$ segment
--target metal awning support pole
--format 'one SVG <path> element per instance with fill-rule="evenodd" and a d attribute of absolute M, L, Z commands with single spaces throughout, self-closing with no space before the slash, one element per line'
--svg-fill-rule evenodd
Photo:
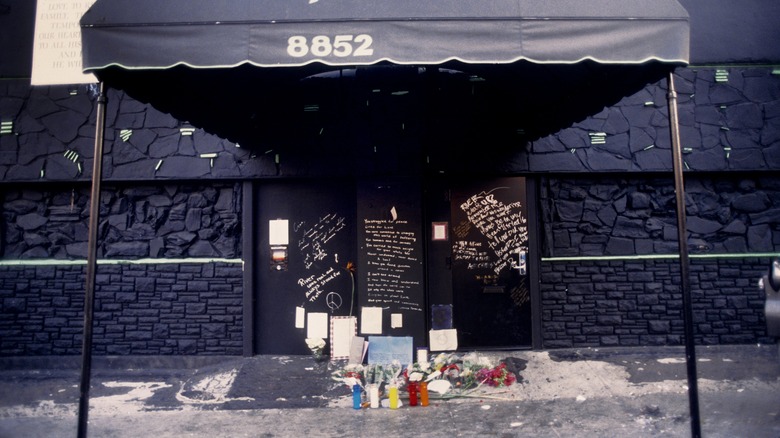
<path fill-rule="evenodd" d="M 701 437 L 701 431 L 699 411 L 696 359 L 695 349 L 693 319 L 692 302 L 690 288 L 689 260 L 687 240 L 686 209 L 683 174 L 683 164 L 679 130 L 677 99 L 677 95 L 674 85 L 674 71 L 668 75 L 668 106 L 673 159 L 674 181 L 676 196 L 677 224 L 678 228 L 679 257 L 681 281 L 680 283 L 683 301 L 683 315 L 689 402 L 692 437 L 697 438 Z"/>
<path fill-rule="evenodd" d="M 85 281 L 84 320 L 82 350 L 82 361 L 78 425 L 78 438 L 85 438 L 87 434 L 92 354 L 93 312 L 95 289 L 97 246 L 101 187 L 105 114 L 106 99 L 103 81 L 100 82 L 97 100 L 96 132 L 95 139 L 93 161 L 92 184 L 90 202 L 90 210 L 88 236 L 88 252 Z"/>

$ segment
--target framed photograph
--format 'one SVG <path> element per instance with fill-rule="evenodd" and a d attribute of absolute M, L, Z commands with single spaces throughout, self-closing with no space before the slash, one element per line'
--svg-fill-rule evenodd
<path fill-rule="evenodd" d="M 448 241 L 448 222 L 432 222 L 432 241 Z"/>

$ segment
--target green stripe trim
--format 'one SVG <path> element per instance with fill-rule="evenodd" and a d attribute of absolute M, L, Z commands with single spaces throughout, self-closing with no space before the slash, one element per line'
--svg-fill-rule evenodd
<path fill-rule="evenodd" d="M 646 255 L 624 256 L 601 256 L 579 257 L 542 257 L 541 262 L 557 262 L 580 261 L 608 261 L 651 260 L 668 259 L 670 260 L 679 259 L 680 254 L 668 254 L 664 255 Z M 688 257 L 692 259 L 733 259 L 756 258 L 767 258 L 780 257 L 780 253 L 746 253 L 744 254 L 693 254 Z"/>
<path fill-rule="evenodd" d="M 207 264 L 212 263 L 243 264 L 243 259 L 211 258 L 187 258 L 173 259 L 151 258 L 145 258 L 146 259 L 126 260 L 103 259 L 95 261 L 99 265 L 140 265 L 163 264 Z M 40 260 L 0 260 L 0 266 L 57 266 L 84 265 L 88 264 L 86 260 L 38 259 Z"/>

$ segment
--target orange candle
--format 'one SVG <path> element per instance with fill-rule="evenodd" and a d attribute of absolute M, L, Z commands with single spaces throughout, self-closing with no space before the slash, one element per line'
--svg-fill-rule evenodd
<path fill-rule="evenodd" d="M 420 382 L 419 386 L 420 392 L 420 402 L 421 406 L 428 406 L 429 404 L 429 395 L 428 393 L 427 382 L 422 381 L 424 382 Z"/>

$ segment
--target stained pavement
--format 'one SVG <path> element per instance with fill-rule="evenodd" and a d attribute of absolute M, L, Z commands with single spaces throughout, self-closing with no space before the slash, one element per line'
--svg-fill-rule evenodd
<path fill-rule="evenodd" d="M 511 387 L 480 390 L 468 398 L 433 400 L 430 407 L 404 407 L 398 410 L 380 409 L 352 410 L 349 388 L 331 378 L 341 363 L 319 362 L 308 356 L 205 357 L 95 357 L 93 363 L 89 436 L 329 436 L 404 436 L 412 434 L 436 436 L 688 436 L 690 429 L 684 349 L 675 347 L 640 347 L 636 348 L 479 352 L 495 361 L 509 357 L 527 359 L 527 368 L 521 372 L 522 382 Z M 697 346 L 699 399 L 704 436 L 780 437 L 780 360 L 777 345 Z M 76 430 L 80 357 L 0 358 L 0 437 L 75 436 Z"/>

